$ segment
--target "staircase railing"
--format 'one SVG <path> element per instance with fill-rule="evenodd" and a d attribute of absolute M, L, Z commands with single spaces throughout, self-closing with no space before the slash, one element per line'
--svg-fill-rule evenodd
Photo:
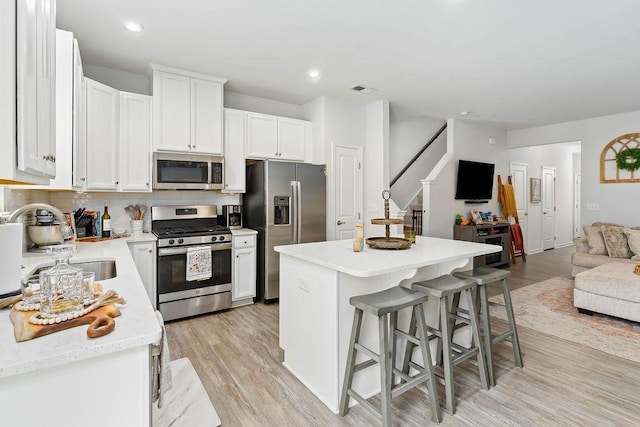
<path fill-rule="evenodd" d="M 434 135 L 419 151 L 407 164 L 390 182 L 390 186 L 393 186 L 401 177 L 419 158 L 430 145 L 445 131 L 447 127 L 446 121 L 445 123 Z"/>
<path fill-rule="evenodd" d="M 423 210 L 415 210 L 415 208 L 412 212 L 412 226 L 414 231 L 416 235 L 422 235 Z"/>

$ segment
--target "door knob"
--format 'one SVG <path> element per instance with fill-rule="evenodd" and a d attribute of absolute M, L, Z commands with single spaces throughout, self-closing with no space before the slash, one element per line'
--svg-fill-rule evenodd
<path fill-rule="evenodd" d="M 338 220 L 337 223 L 337 225 L 342 225 L 346 223 L 347 222 L 345 222 Z"/>

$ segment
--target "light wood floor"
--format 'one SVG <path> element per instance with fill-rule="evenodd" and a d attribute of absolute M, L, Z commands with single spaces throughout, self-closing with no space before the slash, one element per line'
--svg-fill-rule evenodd
<path fill-rule="evenodd" d="M 442 426 L 491 426 L 512 425 L 535 426 L 623 426 L 640 425 L 640 364 L 525 328 L 520 326 L 519 330 L 525 368 L 514 367 L 510 347 L 498 345 L 496 358 L 497 386 L 488 391 L 480 390 L 478 374 L 470 364 L 462 364 L 456 371 L 456 395 L 458 407 L 454 417 L 443 412 Z M 344 418 L 332 413 L 288 371 L 279 363 L 278 344 L 278 305 L 257 304 L 225 312 L 167 323 L 167 328 L 172 359 L 189 357 L 225 426 L 376 426 L 380 423 L 357 405 Z M 574 248 L 562 248 L 528 256 L 526 263 L 513 264 L 510 285 L 516 288 L 570 272 L 569 258 Z M 394 424 L 400 426 L 431 425 L 431 416 L 428 404 L 420 392 L 413 390 L 393 400 Z M 495 320 L 498 329 L 505 324 Z"/>

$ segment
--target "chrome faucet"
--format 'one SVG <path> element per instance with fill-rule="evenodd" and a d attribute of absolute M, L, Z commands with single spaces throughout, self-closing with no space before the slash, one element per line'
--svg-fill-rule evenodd
<path fill-rule="evenodd" d="M 60 223 L 60 228 L 63 238 L 66 239 L 70 237 L 73 233 L 72 229 L 67 225 L 67 219 L 63 213 L 57 208 L 53 206 L 47 204 L 41 203 L 35 203 L 31 204 L 28 204 L 21 207 L 14 211 L 7 219 L 7 223 L 15 223 L 18 217 L 25 212 L 32 210 L 43 209 L 51 212 L 55 218 L 57 218 Z"/>

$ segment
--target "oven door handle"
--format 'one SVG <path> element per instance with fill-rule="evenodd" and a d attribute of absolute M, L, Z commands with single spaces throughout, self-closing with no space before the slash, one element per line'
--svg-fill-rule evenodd
<path fill-rule="evenodd" d="M 187 247 L 181 247 L 177 248 L 158 248 L 158 256 L 165 256 L 185 254 L 187 253 Z M 211 251 L 229 250 L 232 249 L 232 243 L 231 242 L 227 243 L 221 243 L 213 245 L 208 245 Z"/>

